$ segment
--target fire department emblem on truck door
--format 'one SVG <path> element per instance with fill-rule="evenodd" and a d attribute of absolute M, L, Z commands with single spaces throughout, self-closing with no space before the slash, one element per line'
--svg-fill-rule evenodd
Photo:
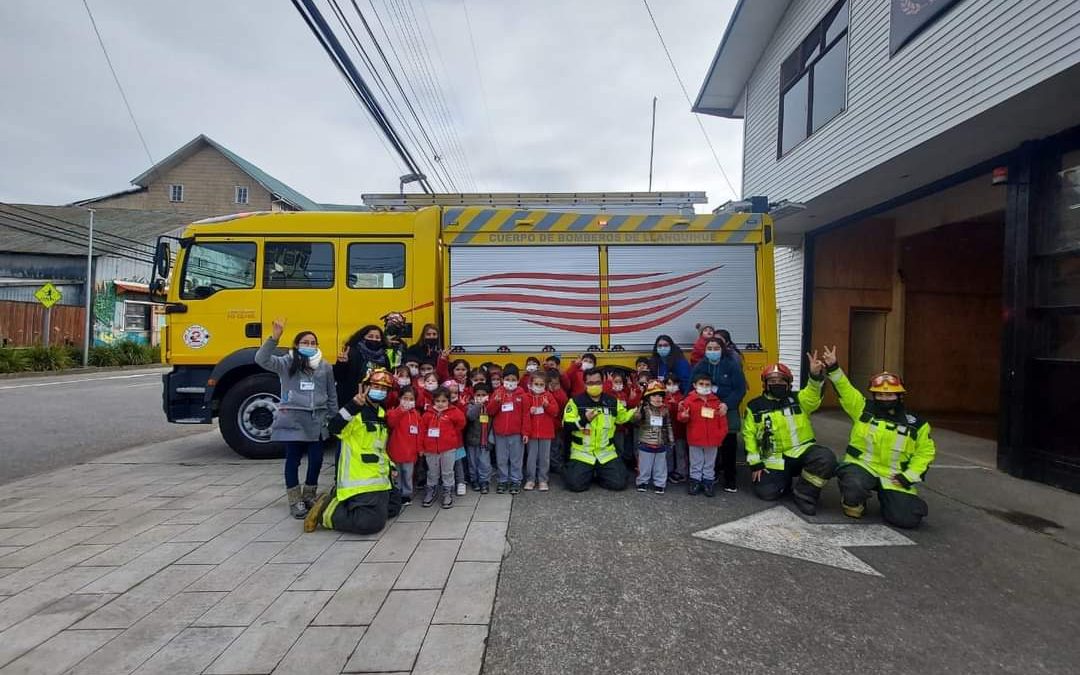
<path fill-rule="evenodd" d="M 184 343 L 190 348 L 195 349 L 199 349 L 205 346 L 209 342 L 210 334 L 206 328 L 200 325 L 190 325 L 184 332 L 182 338 Z"/>

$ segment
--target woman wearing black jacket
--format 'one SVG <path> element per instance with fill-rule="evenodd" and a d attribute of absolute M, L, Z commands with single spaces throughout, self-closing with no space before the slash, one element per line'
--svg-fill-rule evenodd
<path fill-rule="evenodd" d="M 392 369 L 383 330 L 376 325 L 372 324 L 363 327 L 348 339 L 338 356 L 337 362 L 333 367 L 339 401 L 347 401 L 352 397 L 361 381 L 375 368 Z"/>

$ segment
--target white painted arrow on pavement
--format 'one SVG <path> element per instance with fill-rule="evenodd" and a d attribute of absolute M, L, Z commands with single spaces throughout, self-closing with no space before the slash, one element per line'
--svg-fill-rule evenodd
<path fill-rule="evenodd" d="M 835 567 L 868 575 L 883 576 L 869 565 L 845 550 L 846 547 L 915 545 L 913 541 L 884 525 L 819 524 L 807 522 L 785 507 L 778 506 L 737 520 L 694 533 L 694 537 Z"/>

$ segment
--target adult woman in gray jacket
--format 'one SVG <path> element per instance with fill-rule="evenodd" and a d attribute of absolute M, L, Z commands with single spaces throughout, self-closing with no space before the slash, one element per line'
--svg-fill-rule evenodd
<path fill-rule="evenodd" d="M 255 360 L 260 367 L 279 375 L 281 393 L 277 413 L 271 431 L 271 441 L 283 443 L 286 450 L 284 473 L 290 512 L 294 518 L 303 519 L 315 500 L 319 475 L 323 459 L 323 440 L 329 437 L 326 426 L 328 418 L 338 410 L 338 403 L 332 366 L 322 358 L 316 335 L 310 331 L 301 331 L 294 337 L 292 350 L 283 355 L 274 354 L 285 327 L 286 320 L 278 318 L 272 322 L 272 334 L 256 353 Z M 299 484 L 299 463 L 306 453 L 308 460 L 306 478 L 302 491 Z"/>

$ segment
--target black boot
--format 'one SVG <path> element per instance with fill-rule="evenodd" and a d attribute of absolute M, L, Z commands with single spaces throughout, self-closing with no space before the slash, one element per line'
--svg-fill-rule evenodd
<path fill-rule="evenodd" d="M 701 482 L 691 479 L 688 485 L 688 495 L 697 495 L 701 494 L 703 490 L 703 486 Z"/>
<path fill-rule="evenodd" d="M 802 478 L 797 478 L 792 488 L 792 495 L 794 503 L 803 514 L 812 516 L 816 514 L 816 506 L 820 495 L 821 489 L 811 484 Z"/>
<path fill-rule="evenodd" d="M 715 497 L 716 491 L 716 484 L 714 480 L 704 480 L 703 483 L 703 489 L 705 496 L 711 498 Z"/>

